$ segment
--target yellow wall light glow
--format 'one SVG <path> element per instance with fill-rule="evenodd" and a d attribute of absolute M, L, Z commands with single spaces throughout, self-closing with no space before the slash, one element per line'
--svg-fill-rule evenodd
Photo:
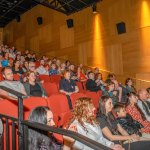
<path fill-rule="evenodd" d="M 102 35 L 102 31 L 101 26 L 102 26 L 100 14 L 94 14 L 93 19 L 93 32 L 94 30 L 93 35 L 93 51 L 92 49 L 93 55 L 93 66 L 98 66 L 96 67 L 104 68 L 105 64 L 105 57 L 103 49 Z"/>

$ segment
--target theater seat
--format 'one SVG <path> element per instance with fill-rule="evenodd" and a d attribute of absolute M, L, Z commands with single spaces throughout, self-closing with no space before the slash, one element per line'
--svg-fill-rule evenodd
<path fill-rule="evenodd" d="M 53 82 L 59 83 L 59 82 L 61 79 L 61 75 L 50 75 L 50 81 Z"/>
<path fill-rule="evenodd" d="M 58 94 L 59 92 L 58 88 L 56 83 L 46 82 L 43 83 L 43 88 L 44 88 L 48 95 L 49 96 L 53 95 L 54 94 Z"/>
<path fill-rule="evenodd" d="M 85 90 L 83 88 L 83 83 L 81 82 L 76 82 L 77 85 L 79 89 L 80 94 L 81 93 L 85 93 Z"/>
<path fill-rule="evenodd" d="M 2 73 L 0 73 L 0 81 L 4 80 L 3 77 Z"/>
<path fill-rule="evenodd" d="M 74 93 L 70 95 L 71 103 L 72 101 L 72 106 L 74 107 L 76 100 L 81 97 L 88 97 L 83 93 Z"/>
<path fill-rule="evenodd" d="M 98 105 L 100 97 L 100 93 L 88 91 L 87 90 L 85 94 L 93 100 L 93 103 L 96 109 L 98 108 Z"/>
<path fill-rule="evenodd" d="M 47 104 L 47 100 L 45 98 L 39 97 L 30 97 L 28 98 L 23 100 L 24 110 L 24 118 L 25 120 L 28 119 L 29 114 L 33 108 L 34 109 L 35 107 L 42 106 L 49 106 Z"/>
<path fill-rule="evenodd" d="M 50 78 L 49 75 L 40 75 L 39 77 L 41 81 L 43 80 L 45 82 L 50 82 Z"/>
<path fill-rule="evenodd" d="M 48 101 L 48 106 L 52 111 L 54 115 L 54 117 L 56 113 L 59 117 L 59 120 L 57 125 L 59 126 L 57 127 L 63 126 L 67 120 L 68 118 L 65 116 L 71 116 L 71 113 L 68 105 L 68 101 L 66 96 L 62 94 L 57 94 L 50 96 L 47 101 Z"/>
<path fill-rule="evenodd" d="M 5 115 L 13 117 L 18 118 L 18 103 L 17 101 L 2 99 L 4 100 L 0 100 L 0 114 L 5 114 Z M 8 125 L 9 129 L 9 144 L 11 150 L 12 148 L 12 124 L 10 120 L 9 121 L 9 127 Z M 4 148 L 2 149 L 6 150 L 6 136 L 5 138 L 6 132 L 6 122 L 4 118 L 3 122 L 4 128 L 4 142 L 3 140 Z M 17 144 L 18 138 L 16 138 L 16 150 L 17 148 Z M 18 128 L 16 125 L 16 136 L 17 134 L 17 128 Z"/>
<path fill-rule="evenodd" d="M 14 76 L 13 74 L 14 80 L 19 81 L 20 81 L 20 76 L 18 74 L 14 74 Z"/>

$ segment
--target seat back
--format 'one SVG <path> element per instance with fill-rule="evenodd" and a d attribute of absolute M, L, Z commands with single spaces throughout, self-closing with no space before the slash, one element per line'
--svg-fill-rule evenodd
<path fill-rule="evenodd" d="M 88 97 L 83 93 L 73 93 L 73 95 L 72 93 L 70 97 L 72 104 L 73 108 L 74 107 L 76 100 L 81 97 Z"/>
<path fill-rule="evenodd" d="M 2 73 L 0 73 L 0 81 L 4 80 Z"/>
<path fill-rule="evenodd" d="M 59 75 L 50 75 L 50 79 L 52 83 L 53 82 L 59 83 L 60 79 L 61 81 L 61 76 Z"/>
<path fill-rule="evenodd" d="M 96 92 L 86 91 L 86 93 L 85 94 L 93 100 L 93 103 L 96 109 L 98 108 L 98 105 L 100 97 L 100 93 Z"/>
<path fill-rule="evenodd" d="M 44 88 L 48 95 L 49 96 L 53 95 L 54 94 L 58 94 L 59 92 L 58 88 L 56 83 L 48 82 L 44 82 L 43 84 L 43 88 Z"/>
<path fill-rule="evenodd" d="M 52 111 L 54 115 L 54 120 L 54 121 L 58 123 L 57 125 L 58 127 L 63 125 L 66 121 L 65 119 L 67 118 L 66 115 L 70 116 L 68 115 L 70 115 L 70 110 L 68 105 L 68 101 L 66 95 L 62 94 L 54 94 L 56 95 L 52 95 L 48 98 L 47 102 L 48 100 L 48 106 Z M 59 117 L 59 120 L 55 120 L 56 119 L 55 117 L 56 113 Z"/>
<path fill-rule="evenodd" d="M 42 75 L 42 73 L 39 77 L 41 81 L 42 80 L 45 82 L 50 82 L 50 78 L 49 75 Z"/>
<path fill-rule="evenodd" d="M 14 74 L 13 76 L 14 80 L 19 81 L 20 81 L 20 76 L 18 74 Z"/>
<path fill-rule="evenodd" d="M 28 119 L 29 114 L 33 108 L 34 109 L 35 107 L 42 106 L 49 106 L 47 104 L 47 100 L 45 98 L 39 97 L 30 97 L 28 98 L 23 100 L 24 112 L 24 119 Z"/>
<path fill-rule="evenodd" d="M 0 100 L 0 114 L 4 114 L 12 117 L 18 118 L 18 103 L 17 101 L 2 99 L 4 100 Z M 10 120 L 8 121 L 9 139 L 8 144 L 9 142 L 9 148 L 12 149 L 12 123 Z M 4 138 L 3 142 L 4 146 L 3 149 L 6 150 L 6 121 L 4 118 L 3 123 L 4 129 L 3 140 Z M 18 140 L 17 131 L 17 125 L 16 128 L 16 149 L 18 148 L 17 145 Z"/>
<path fill-rule="evenodd" d="M 80 94 L 81 93 L 85 93 L 85 91 L 83 87 L 83 83 L 81 82 L 76 82 L 77 85 L 79 89 Z"/>

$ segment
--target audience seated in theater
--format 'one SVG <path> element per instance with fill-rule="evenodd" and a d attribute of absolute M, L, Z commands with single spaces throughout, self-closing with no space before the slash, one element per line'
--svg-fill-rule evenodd
<path fill-rule="evenodd" d="M 2 67 L 1 61 L 2 63 L 3 58 L 2 54 L 0 54 L 0 67 Z"/>
<path fill-rule="evenodd" d="M 102 95 L 106 95 L 110 97 L 112 100 L 113 105 L 115 105 L 119 100 L 117 91 L 115 91 L 115 86 L 114 82 L 113 82 L 109 79 L 107 79 L 106 82 L 105 90 L 102 92 Z"/>
<path fill-rule="evenodd" d="M 41 59 L 40 62 L 40 66 L 35 70 L 40 74 L 49 75 L 49 72 L 45 69 L 44 64 L 45 66 L 45 62 L 44 59 Z"/>
<path fill-rule="evenodd" d="M 66 68 L 66 70 L 68 70 L 70 65 L 71 65 L 71 64 L 70 60 L 66 60 L 65 62 Z"/>
<path fill-rule="evenodd" d="M 75 82 L 75 81 L 70 78 L 70 71 L 66 71 L 64 74 L 64 78 L 60 80 L 59 87 L 60 94 L 61 93 L 63 93 L 67 95 L 69 108 L 72 109 L 72 104 L 70 99 L 70 95 L 74 93 L 78 93 L 79 91 L 79 89 Z"/>
<path fill-rule="evenodd" d="M 20 61 L 21 59 L 21 55 L 19 54 L 17 54 L 15 59 L 16 61 Z"/>
<path fill-rule="evenodd" d="M 149 97 L 149 94 L 146 89 L 142 89 L 138 91 L 139 96 L 139 100 L 138 100 L 137 104 L 141 110 L 144 114 L 147 120 L 150 121 L 150 102 L 148 101 Z"/>
<path fill-rule="evenodd" d="M 2 67 L 8 67 L 9 65 L 9 53 L 7 52 L 5 53 L 4 54 L 4 58 L 1 62 Z"/>
<path fill-rule="evenodd" d="M 15 60 L 12 68 L 13 74 L 17 74 L 21 77 L 24 73 L 23 69 L 20 67 L 20 61 L 19 60 Z"/>
<path fill-rule="evenodd" d="M 4 80 L 0 82 L 0 86 L 4 86 L 18 92 L 23 93 L 21 94 L 27 95 L 23 85 L 20 81 L 14 81 L 13 77 L 13 73 L 11 68 L 10 67 L 6 67 L 2 69 L 2 72 Z M 1 91 L 0 94 L 1 96 L 6 98 L 16 100 L 17 98 L 16 96 L 4 91 Z"/>
<path fill-rule="evenodd" d="M 123 150 L 122 146 L 118 144 L 116 145 L 112 142 L 103 137 L 103 135 L 100 127 L 98 122 L 97 122 L 94 114 L 95 108 L 92 102 L 91 98 L 81 97 L 83 98 L 79 98 L 76 102 L 74 108 L 72 112 L 72 116 L 73 116 L 68 129 L 75 132 L 79 133 L 97 142 L 101 143 L 101 144 L 114 150 Z M 66 141 L 68 138 L 68 140 L 70 139 L 71 142 L 74 142 L 72 146 L 73 149 L 84 150 L 91 150 L 93 149 L 89 147 L 78 141 L 74 141 L 73 139 L 66 137 Z"/>
<path fill-rule="evenodd" d="M 49 71 L 49 75 L 57 75 L 59 73 L 56 67 L 56 65 L 57 64 L 53 63 L 52 62 L 51 67 Z"/>
<path fill-rule="evenodd" d="M 128 102 L 128 106 L 126 108 L 127 113 L 135 120 L 139 122 L 143 125 L 143 128 L 140 130 L 144 133 L 150 134 L 150 122 L 146 120 L 146 118 L 144 114 L 138 106 L 137 104 L 138 100 L 138 98 L 136 94 L 132 92 L 133 93 L 128 93 L 127 96 Z"/>
<path fill-rule="evenodd" d="M 34 52 L 31 56 L 30 61 L 36 62 L 37 58 L 36 60 L 36 54 Z"/>
<path fill-rule="evenodd" d="M 29 73 L 28 71 L 26 75 L 27 79 L 27 82 L 25 83 L 24 84 L 25 89 L 28 96 L 41 97 L 47 97 L 47 94 L 42 85 L 40 82 L 36 82 L 36 77 L 35 72 L 31 71 L 29 71 Z"/>
<path fill-rule="evenodd" d="M 58 69 L 59 73 L 59 74 L 63 75 L 66 69 L 66 67 L 65 63 L 62 63 L 60 66 L 59 71 Z"/>
<path fill-rule="evenodd" d="M 78 81 L 78 78 L 75 71 L 75 67 L 72 63 L 69 67 L 71 78 L 72 80 L 77 81 Z"/>
<path fill-rule="evenodd" d="M 106 86 L 106 82 L 105 84 L 104 81 L 102 79 L 102 74 L 101 73 L 97 73 L 96 75 L 95 73 L 95 81 L 97 84 L 98 87 L 99 85 L 102 91 L 106 90 L 105 89 L 104 87 Z"/>
<path fill-rule="evenodd" d="M 60 92 L 70 96 L 71 94 L 76 93 L 79 91 L 79 90 L 75 82 L 75 81 L 70 78 L 70 71 L 66 71 L 64 74 L 64 78 L 60 80 L 59 89 L 60 87 Z"/>
<path fill-rule="evenodd" d="M 88 79 L 86 83 L 86 89 L 90 91 L 96 92 L 102 89 L 99 87 L 101 86 L 97 85 L 96 81 L 95 83 L 95 77 L 93 72 L 89 72 L 88 75 Z"/>
<path fill-rule="evenodd" d="M 84 65 L 80 64 L 77 69 L 77 77 L 80 82 L 86 82 L 87 80 L 87 78 L 83 71 L 83 66 Z"/>
<path fill-rule="evenodd" d="M 146 89 L 148 93 L 148 100 L 150 103 L 150 87 L 149 87 Z"/>
<path fill-rule="evenodd" d="M 116 80 L 116 75 L 113 73 L 109 74 L 108 73 L 107 79 L 114 80 Z"/>
<path fill-rule="evenodd" d="M 117 91 L 117 95 L 120 103 L 122 100 L 122 88 L 119 84 L 117 80 L 113 79 L 112 78 L 112 82 L 113 82 L 115 86 L 114 90 Z"/>
<path fill-rule="evenodd" d="M 13 67 L 14 63 L 14 59 L 10 57 L 9 60 L 9 67 Z"/>
<path fill-rule="evenodd" d="M 113 105 L 112 104 L 112 99 L 110 97 L 106 96 L 102 96 L 99 103 L 99 107 L 97 115 L 97 119 L 100 124 L 100 126 L 102 130 L 103 135 L 109 140 L 113 141 L 115 143 L 122 143 L 122 146 L 126 149 L 128 150 L 130 147 L 130 150 L 141 150 L 143 148 L 147 150 L 149 149 L 150 143 L 150 142 L 146 141 L 140 141 L 139 142 L 140 138 L 139 136 L 135 134 L 129 135 L 122 127 L 117 121 L 113 115 L 112 112 Z"/>
<path fill-rule="evenodd" d="M 58 58 L 56 61 L 56 67 L 59 68 L 61 64 L 61 62 Z"/>
<path fill-rule="evenodd" d="M 150 135 L 147 135 L 145 138 L 144 135 L 145 135 L 144 133 L 142 137 L 142 133 L 141 130 L 143 127 L 143 125 L 137 121 L 133 119 L 130 115 L 126 113 L 125 106 L 121 104 L 116 104 L 114 107 L 114 111 L 116 114 L 118 123 L 129 133 L 127 134 L 133 135 L 131 134 L 136 134 L 140 136 L 140 139 L 150 140 L 150 137 L 149 139 L 146 137 L 150 136 Z"/>
<path fill-rule="evenodd" d="M 30 128 L 28 131 L 28 150 L 62 150 L 63 145 L 58 142 L 57 141 L 53 135 L 52 133 L 49 133 L 46 131 L 37 130 L 33 128 Z M 55 126 L 55 124 L 53 118 L 53 114 L 49 108 L 48 107 L 40 106 L 35 108 L 34 108 L 30 114 L 28 120 L 33 122 L 35 123 L 39 123 L 50 126 Z"/>
<path fill-rule="evenodd" d="M 94 74 L 96 74 L 100 73 L 99 68 L 97 67 L 95 68 L 94 69 Z"/>
<path fill-rule="evenodd" d="M 127 78 L 125 82 L 125 86 L 127 90 L 128 93 L 132 92 L 136 92 L 136 90 L 134 86 L 133 87 L 133 82 L 131 78 Z"/>
<path fill-rule="evenodd" d="M 28 67 L 28 71 L 32 71 L 35 72 L 36 76 L 36 81 L 40 82 L 39 74 L 36 70 L 36 67 L 35 62 L 30 61 Z M 25 72 L 23 81 L 26 82 L 27 80 L 26 74 Z"/>
<path fill-rule="evenodd" d="M 24 61 L 24 63 L 22 67 L 22 68 L 24 72 L 24 73 L 28 71 L 29 71 L 29 65 L 28 61 Z"/>

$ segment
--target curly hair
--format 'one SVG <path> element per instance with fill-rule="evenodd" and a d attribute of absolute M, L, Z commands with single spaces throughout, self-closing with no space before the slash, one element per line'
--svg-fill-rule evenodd
<path fill-rule="evenodd" d="M 94 114 L 94 113 L 90 115 L 89 116 L 90 110 L 91 112 L 94 107 L 93 102 L 92 104 L 92 99 L 87 97 L 82 97 L 78 99 L 75 104 L 72 114 L 72 121 L 75 120 L 77 120 L 86 131 L 86 128 L 84 126 L 84 122 L 86 122 L 93 125 L 96 124 L 98 124 L 97 120 L 96 122 L 96 118 Z"/>

